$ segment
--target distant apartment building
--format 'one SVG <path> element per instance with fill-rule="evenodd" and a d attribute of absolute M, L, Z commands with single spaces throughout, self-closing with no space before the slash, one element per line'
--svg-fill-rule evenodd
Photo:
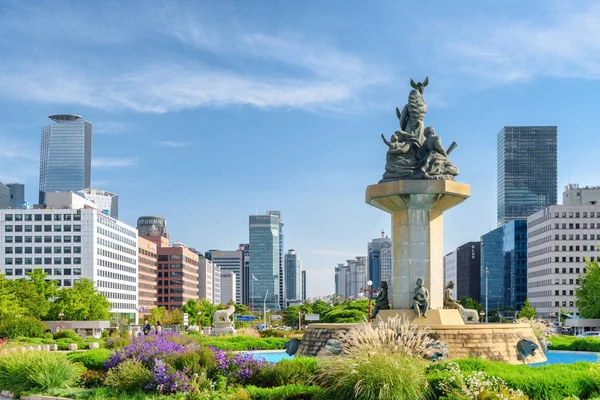
<path fill-rule="evenodd" d="M 302 300 L 305 301 L 307 297 L 306 294 L 306 280 L 307 276 L 306 274 L 306 270 L 302 270 Z"/>
<path fill-rule="evenodd" d="M 215 250 L 210 250 L 205 253 L 205 257 L 211 260 L 214 264 L 219 265 L 222 273 L 229 272 L 234 273 L 236 278 L 235 281 L 236 286 L 235 290 L 236 296 L 234 300 L 237 304 L 242 304 L 243 292 L 242 290 L 243 286 L 242 278 L 244 267 L 244 250 L 240 249 L 231 251 Z"/>
<path fill-rule="evenodd" d="M 287 301 L 294 301 L 302 299 L 302 264 L 299 256 L 294 249 L 289 249 L 285 256 L 285 277 L 286 281 L 285 285 L 286 289 Z"/>
<path fill-rule="evenodd" d="M 457 268 L 456 249 L 444 256 L 443 264 L 444 266 L 444 287 L 449 283 L 447 282 L 453 281 L 457 284 Z M 456 289 L 457 291 L 456 284 L 453 292 L 454 296 L 456 296 Z"/>
<path fill-rule="evenodd" d="M 389 284 L 391 284 L 392 270 L 392 242 L 390 238 L 386 237 L 383 231 L 381 233 L 381 238 L 377 238 L 368 243 L 368 279 L 373 282 L 373 288 L 378 288 L 381 281 L 385 281 Z"/>
<path fill-rule="evenodd" d="M 207 300 L 214 304 L 221 304 L 221 271 L 220 267 L 207 258 L 200 256 L 198 264 L 198 268 L 199 274 L 198 278 L 199 288 L 199 298 Z"/>
<path fill-rule="evenodd" d="M 6 185 L 10 191 L 10 208 L 18 208 L 16 209 L 29 208 L 25 206 L 25 188 L 24 184 L 14 183 L 10 183 Z"/>
<path fill-rule="evenodd" d="M 499 226 L 513 220 L 525 220 L 528 216 L 557 202 L 557 126 L 505 126 L 497 135 L 497 221 Z"/>
<path fill-rule="evenodd" d="M 527 236 L 527 220 L 513 220 L 501 226 L 482 236 L 481 241 L 481 258 L 480 283 L 481 303 L 485 304 L 487 297 L 489 310 L 509 309 L 519 311 L 527 297 L 527 253 L 528 249 Z M 488 275 L 486 284 L 486 270 Z"/>
<path fill-rule="evenodd" d="M 456 295 L 458 299 L 467 298 L 471 298 L 480 302 L 481 294 L 480 288 L 481 284 L 481 258 L 480 254 L 481 244 L 478 240 L 478 242 L 469 242 L 462 245 L 456 249 Z"/>
<path fill-rule="evenodd" d="M 47 209 L 16 209 L 0 210 L 0 273 L 5 274 L 7 279 L 15 279 L 24 278 L 35 269 L 40 269 L 48 274 L 48 279 L 56 280 L 61 288 L 70 287 L 83 278 L 93 281 L 99 292 L 105 295 L 111 304 L 111 312 L 115 318 L 126 318 L 132 323 L 137 322 L 138 296 L 138 238 L 136 229 L 122 222 L 103 214 L 95 205 L 71 192 L 56 193 L 52 192 L 46 195 Z"/>
<path fill-rule="evenodd" d="M 91 188 L 87 188 L 76 193 L 95 204 L 105 214 L 109 215 L 114 218 L 118 218 L 118 195 L 110 192 Z"/>
<path fill-rule="evenodd" d="M 216 264 L 213 263 L 213 303 L 216 304 L 220 304 L 222 303 L 221 292 L 221 276 L 222 272 L 220 266 Z"/>
<path fill-rule="evenodd" d="M 151 309 L 157 307 L 157 276 L 158 254 L 156 243 L 148 240 L 142 237 L 138 237 L 138 302 L 139 306 L 138 310 L 141 315 L 149 315 Z"/>
<path fill-rule="evenodd" d="M 92 124 L 80 116 L 71 114 L 58 114 L 49 116 L 53 123 L 42 128 L 41 133 L 40 169 L 39 204 L 46 204 L 45 193 L 52 192 L 76 192 L 90 187 L 91 177 L 92 137 Z"/>
<path fill-rule="evenodd" d="M 236 292 L 236 280 L 237 278 L 235 273 L 229 271 L 225 272 L 221 271 L 220 290 L 220 304 L 227 304 L 231 302 L 236 302 L 237 295 Z"/>
<path fill-rule="evenodd" d="M 0 183 L 0 209 L 6 209 L 11 208 L 10 191 L 10 189 L 5 185 L 1 182 Z"/>
<path fill-rule="evenodd" d="M 345 264 L 339 264 L 335 269 L 335 294 L 347 298 L 359 298 L 361 293 L 361 289 L 367 289 L 367 258 L 363 256 L 359 256 L 354 260 L 347 260 Z"/>
<path fill-rule="evenodd" d="M 580 188 L 576 185 L 568 185 L 563 194 L 563 205 L 551 206 L 532 215 L 527 218 L 528 244 L 528 281 L 527 296 L 540 317 L 546 318 L 559 315 L 560 310 L 578 315 L 575 292 L 580 283 L 580 275 L 585 272 L 585 259 L 595 260 L 599 259 L 600 231 L 600 187 Z"/>

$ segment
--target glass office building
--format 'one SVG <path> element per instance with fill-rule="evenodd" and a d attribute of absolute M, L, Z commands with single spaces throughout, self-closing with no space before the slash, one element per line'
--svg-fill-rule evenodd
<path fill-rule="evenodd" d="M 557 203 L 557 126 L 514 126 L 503 128 L 497 135 L 497 221 L 498 227 L 514 219 L 525 219 L 530 215 L 546 207 Z"/>
<path fill-rule="evenodd" d="M 278 215 L 255 215 L 249 217 L 249 251 L 250 261 L 249 265 L 250 285 L 250 304 L 257 308 L 262 308 L 266 298 L 266 308 L 274 311 L 280 309 L 279 299 L 280 291 L 280 278 L 279 270 L 280 250 L 279 246 L 280 240 L 280 220 Z"/>
<path fill-rule="evenodd" d="M 481 241 L 481 261 L 480 280 L 481 302 L 485 306 L 488 295 L 488 310 L 507 309 L 520 310 L 527 296 L 527 220 L 514 220 L 482 236 Z M 486 269 L 488 274 L 486 293 Z"/>
<path fill-rule="evenodd" d="M 284 256 L 284 239 L 283 228 L 284 224 L 282 222 L 281 215 L 281 211 L 267 211 L 266 214 L 271 215 L 277 216 L 279 220 L 279 305 L 281 309 L 285 309 L 286 305 L 285 300 L 287 296 L 286 293 L 286 281 L 285 277 Z"/>
<path fill-rule="evenodd" d="M 0 209 L 6 209 L 10 208 L 11 204 L 10 199 L 10 189 L 5 185 L 1 182 L 0 183 Z"/>
<path fill-rule="evenodd" d="M 285 256 L 285 278 L 286 296 L 287 296 L 286 300 L 302 300 L 302 266 L 300 258 L 294 249 L 289 249 Z"/>
<path fill-rule="evenodd" d="M 42 128 L 41 137 L 40 172 L 39 203 L 45 204 L 45 192 L 64 192 L 71 191 L 76 192 L 90 187 L 91 175 L 92 129 L 92 124 L 84 120 L 80 116 L 69 114 L 61 114 L 48 116 L 55 122 Z"/>
<path fill-rule="evenodd" d="M 25 198 L 25 189 L 24 184 L 12 183 L 6 185 L 10 191 L 10 208 L 24 208 Z"/>

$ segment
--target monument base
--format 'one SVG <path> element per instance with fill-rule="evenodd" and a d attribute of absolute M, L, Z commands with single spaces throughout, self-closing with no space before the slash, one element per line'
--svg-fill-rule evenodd
<path fill-rule="evenodd" d="M 231 335 L 235 335 L 236 333 L 233 322 L 214 322 L 213 327 L 210 332 L 211 337 L 212 336 Z"/>
<path fill-rule="evenodd" d="M 420 318 L 416 318 L 416 312 L 412 309 L 403 309 L 401 310 L 380 310 L 372 324 L 373 326 L 377 326 L 380 321 L 386 322 L 391 318 L 397 317 L 402 318 L 407 318 L 412 324 L 419 325 L 464 325 L 465 323 L 458 310 L 454 309 L 438 309 L 428 310 L 426 318 L 422 316 Z"/>

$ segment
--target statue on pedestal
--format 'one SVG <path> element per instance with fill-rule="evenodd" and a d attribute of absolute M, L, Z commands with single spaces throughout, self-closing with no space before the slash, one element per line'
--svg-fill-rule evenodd
<path fill-rule="evenodd" d="M 456 142 L 452 143 L 448 150 L 444 149 L 441 143 L 441 138 L 435 134 L 433 127 L 424 127 L 424 117 L 427 112 L 427 105 L 423 97 L 424 88 L 428 85 L 428 76 L 424 81 L 416 83 L 411 79 L 411 85 L 412 89 L 409 95 L 408 102 L 401 111 L 396 107 L 396 113 L 400 123 L 400 131 L 396 131 L 388 141 L 383 134 L 382 139 L 389 149 L 386 156 L 386 171 L 380 183 L 397 180 L 428 179 L 434 179 L 453 180 L 459 173 L 455 165 L 449 161 L 448 156 L 457 146 Z"/>
<path fill-rule="evenodd" d="M 429 303 L 430 295 L 428 289 L 424 287 L 424 281 L 420 277 L 417 281 L 417 286 L 413 292 L 413 298 L 414 302 L 413 307 L 417 315 L 417 319 L 421 317 L 426 318 L 426 314 L 429 307 Z"/>
<path fill-rule="evenodd" d="M 386 281 L 381 281 L 380 286 L 380 291 L 378 295 L 375 299 L 375 305 L 373 315 L 368 318 L 372 319 L 376 319 L 375 318 L 380 310 L 386 310 L 390 308 L 388 297 L 388 286 Z"/>
<path fill-rule="evenodd" d="M 476 310 L 464 308 L 457 300 L 453 298 L 452 291 L 455 285 L 454 281 L 449 281 L 445 288 L 444 293 L 444 308 L 449 309 L 458 309 L 462 317 L 465 322 L 469 321 L 472 322 L 479 322 L 478 314 Z"/>

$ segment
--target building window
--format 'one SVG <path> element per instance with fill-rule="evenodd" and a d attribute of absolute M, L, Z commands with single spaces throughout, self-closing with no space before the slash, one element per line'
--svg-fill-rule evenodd
<path fill-rule="evenodd" d="M 73 221 L 81 221 L 81 215 L 79 214 L 74 214 L 73 217 Z"/>
<path fill-rule="evenodd" d="M 52 226 L 50 225 L 45 225 L 44 228 L 44 232 L 51 232 L 52 230 Z"/>
<path fill-rule="evenodd" d="M 63 217 L 64 221 L 71 221 L 71 214 L 64 214 Z"/>
<path fill-rule="evenodd" d="M 14 220 L 16 221 L 20 221 L 24 220 L 22 218 L 22 214 L 15 214 L 14 216 Z"/>
<path fill-rule="evenodd" d="M 54 214 L 54 221 L 61 221 L 61 214 Z"/>
<path fill-rule="evenodd" d="M 71 252 L 71 247 L 64 247 L 63 250 L 64 253 L 66 253 L 70 254 Z"/>
<path fill-rule="evenodd" d="M 32 254 L 32 249 L 33 251 L 32 247 L 25 247 L 24 251 L 26 255 L 27 254 Z"/>
<path fill-rule="evenodd" d="M 13 248 L 11 247 L 5 247 L 5 253 L 8 254 L 13 254 Z"/>
<path fill-rule="evenodd" d="M 5 232 L 13 232 L 13 226 L 11 225 L 5 225 Z"/>
<path fill-rule="evenodd" d="M 42 232 L 42 225 L 35 225 L 34 228 L 34 232 Z"/>
<path fill-rule="evenodd" d="M 51 221 L 52 219 L 52 218 L 51 214 L 44 214 L 44 221 Z"/>
<path fill-rule="evenodd" d="M 54 268 L 54 275 L 58 276 L 62 275 L 62 270 L 59 268 Z"/>
<path fill-rule="evenodd" d="M 36 265 L 41 265 L 42 263 L 42 258 L 36 258 L 35 257 L 34 262 Z"/>
<path fill-rule="evenodd" d="M 60 247 L 54 247 L 54 254 L 61 254 L 62 250 L 62 248 Z"/>
<path fill-rule="evenodd" d="M 77 258 L 73 258 L 73 264 L 77 265 L 81 264 L 81 258 L 75 257 Z"/>
<path fill-rule="evenodd" d="M 11 214 L 6 214 L 5 217 L 5 221 L 9 221 L 9 222 L 13 221 L 13 215 Z"/>
<path fill-rule="evenodd" d="M 64 232 L 71 232 L 71 225 L 64 225 L 63 228 Z"/>
<path fill-rule="evenodd" d="M 70 265 L 71 263 L 71 258 L 69 257 L 65 258 L 64 259 L 64 264 Z"/>
<path fill-rule="evenodd" d="M 5 264 L 8 265 L 12 265 L 13 263 L 13 258 L 5 258 Z"/>
<path fill-rule="evenodd" d="M 76 232 L 81 232 L 81 225 L 73 225 L 73 231 Z"/>
<path fill-rule="evenodd" d="M 45 259 L 44 257 L 44 264 L 51 265 L 52 263 L 52 258 L 50 258 L 46 257 Z"/>
<path fill-rule="evenodd" d="M 80 243 L 81 241 L 81 236 L 75 236 L 74 235 L 73 240 L 75 243 Z"/>
<path fill-rule="evenodd" d="M 40 214 L 35 214 L 34 217 L 34 221 L 42 221 L 42 215 Z"/>
<path fill-rule="evenodd" d="M 76 254 L 80 254 L 81 252 L 81 247 L 74 247 L 73 250 L 75 251 L 72 251 Z"/>
<path fill-rule="evenodd" d="M 61 232 L 62 230 L 62 226 L 60 225 L 54 225 L 54 232 Z"/>
<path fill-rule="evenodd" d="M 51 254 L 52 252 L 52 248 L 50 247 L 44 247 L 44 254 Z"/>
<path fill-rule="evenodd" d="M 73 275 L 81 275 L 81 268 L 74 268 L 73 271 Z"/>
<path fill-rule="evenodd" d="M 11 236 L 5 236 L 5 243 L 13 243 L 13 237 Z"/>

